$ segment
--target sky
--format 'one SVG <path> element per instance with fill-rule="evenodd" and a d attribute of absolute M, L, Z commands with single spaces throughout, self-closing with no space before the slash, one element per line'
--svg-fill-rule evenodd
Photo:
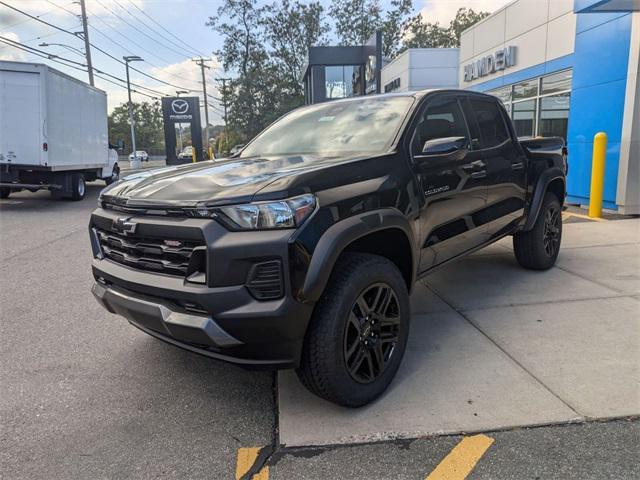
<path fill-rule="evenodd" d="M 177 90 L 202 90 L 201 70 L 191 59 L 199 54 L 212 60 L 205 75 L 210 102 L 209 114 L 211 124 L 222 124 L 222 107 L 220 102 L 210 97 L 220 97 L 215 79 L 226 75 L 212 53 L 222 46 L 222 38 L 205 24 L 209 17 L 215 15 L 222 0 L 85 0 L 90 27 L 89 36 L 92 43 L 118 59 L 125 55 L 138 55 L 145 61 L 132 64 L 136 68 L 171 85 L 164 84 L 134 71 L 131 72 L 131 81 L 166 95 L 175 95 Z M 83 64 L 85 59 L 76 50 L 85 48 L 81 38 L 57 30 L 0 4 L 0 36 Z M 81 31 L 79 2 L 72 0 L 2 0 L 3 2 L 71 32 Z M 511 0 L 414 0 L 415 11 L 421 13 L 427 21 L 448 24 L 459 7 L 464 7 L 493 12 Z M 28 61 L 48 64 L 75 77 L 88 81 L 88 74 L 0 43 L 0 60 Z M 125 79 L 125 66 L 92 48 L 93 67 L 119 78 Z M 109 111 L 127 100 L 127 89 L 96 77 L 96 86 L 107 92 Z M 134 92 L 134 102 L 150 99 Z M 52 45 L 40 48 L 42 42 L 50 44 L 59 43 L 67 46 Z M 381 0 L 385 5 L 390 0 Z"/>

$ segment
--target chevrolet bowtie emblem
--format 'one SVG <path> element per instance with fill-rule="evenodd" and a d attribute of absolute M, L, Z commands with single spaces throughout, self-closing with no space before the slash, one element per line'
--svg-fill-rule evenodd
<path fill-rule="evenodd" d="M 125 235 L 132 234 L 136 231 L 137 224 L 128 218 L 121 217 L 114 220 L 112 224 L 113 230 L 124 234 Z"/>

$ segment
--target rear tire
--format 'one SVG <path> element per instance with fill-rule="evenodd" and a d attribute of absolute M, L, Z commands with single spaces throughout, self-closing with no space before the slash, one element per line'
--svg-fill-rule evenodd
<path fill-rule="evenodd" d="M 83 174 L 79 173 L 75 173 L 71 175 L 71 200 L 76 201 L 82 200 L 86 194 L 86 187 L 85 178 Z"/>
<path fill-rule="evenodd" d="M 316 305 L 305 338 L 298 375 L 302 383 L 313 393 L 331 402 L 348 407 L 358 407 L 368 404 L 382 394 L 390 384 L 400 366 L 408 338 L 410 318 L 410 306 L 406 283 L 397 267 L 386 258 L 375 255 L 355 253 L 345 253 L 338 260 L 323 295 Z"/>
<path fill-rule="evenodd" d="M 537 218 L 532 230 L 515 234 L 513 238 L 514 253 L 519 264 L 524 268 L 536 270 L 545 270 L 551 268 L 555 263 L 559 253 L 562 235 L 562 209 L 558 199 L 552 192 L 547 192 L 545 196 Z"/>
<path fill-rule="evenodd" d="M 10 196 L 11 192 L 11 189 L 8 187 L 0 187 L 0 199 L 6 199 Z"/>

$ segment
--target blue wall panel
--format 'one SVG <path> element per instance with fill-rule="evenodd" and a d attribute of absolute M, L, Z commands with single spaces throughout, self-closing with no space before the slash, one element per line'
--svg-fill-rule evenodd
<path fill-rule="evenodd" d="M 581 203 L 588 203 L 591 173 L 591 161 L 594 135 L 599 131 L 605 131 L 608 136 L 604 197 L 605 205 L 609 208 L 615 208 L 615 202 L 622 122 L 624 105 L 631 25 L 631 16 L 627 14 L 578 13 L 575 47 L 573 58 L 573 80 L 568 137 L 569 157 L 570 168 L 567 187 L 570 200 Z"/>

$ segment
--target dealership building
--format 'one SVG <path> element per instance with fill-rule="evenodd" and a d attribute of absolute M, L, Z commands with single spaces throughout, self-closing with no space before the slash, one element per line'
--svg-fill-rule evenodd
<path fill-rule="evenodd" d="M 460 87 L 494 94 L 502 100 L 513 120 L 519 136 L 561 136 L 566 139 L 569 151 L 568 199 L 570 203 L 585 204 L 589 202 L 593 141 L 596 132 L 603 131 L 608 135 L 604 192 L 604 207 L 625 214 L 640 214 L 640 0 L 516 0 L 462 33 L 459 56 L 458 77 Z"/>
<path fill-rule="evenodd" d="M 490 93 L 501 99 L 512 118 L 519 136 L 562 136 L 567 142 L 569 150 L 568 200 L 571 204 L 589 204 L 593 140 L 597 132 L 604 131 L 608 137 L 604 192 L 604 208 L 627 214 L 640 214 L 640 0 L 515 0 L 462 33 L 459 49 L 409 49 L 389 63 L 380 58 L 379 37 L 377 55 L 365 50 L 346 55 L 336 47 L 317 47 L 304 74 L 309 103 L 343 97 L 380 92 L 420 90 L 427 88 L 461 88 Z M 368 87 L 359 86 L 364 76 Z"/>

